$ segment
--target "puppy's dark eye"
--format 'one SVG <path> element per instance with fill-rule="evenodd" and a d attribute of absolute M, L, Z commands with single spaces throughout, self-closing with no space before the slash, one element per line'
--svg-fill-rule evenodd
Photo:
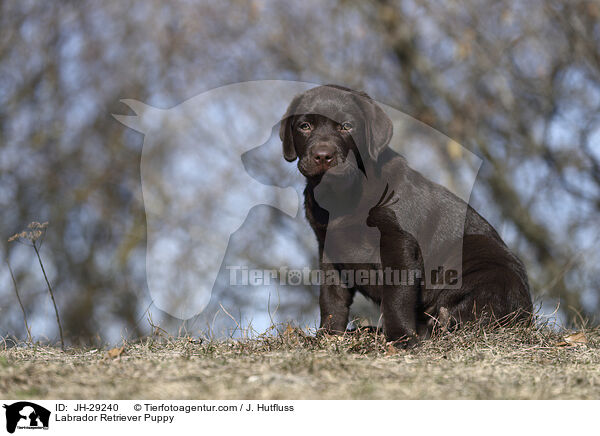
<path fill-rule="evenodd" d="M 341 130 L 349 131 L 352 130 L 353 126 L 352 123 L 348 122 L 345 122 L 341 124 Z"/>
<path fill-rule="evenodd" d="M 301 122 L 298 126 L 299 129 L 305 131 L 307 131 L 311 129 L 311 127 L 309 123 L 305 122 Z"/>

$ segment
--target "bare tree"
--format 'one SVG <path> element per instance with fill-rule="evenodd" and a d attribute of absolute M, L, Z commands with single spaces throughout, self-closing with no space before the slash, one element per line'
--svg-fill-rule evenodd
<path fill-rule="evenodd" d="M 473 151 L 485 161 L 471 199 L 526 261 L 536 296 L 552 305 L 559 301 L 569 319 L 578 311 L 592 316 L 600 307 L 597 237 L 600 203 L 600 57 L 599 4 L 593 1 L 479 1 L 453 2 L 401 0 L 267 3 L 230 1 L 176 4 L 132 0 L 102 2 L 2 2 L 0 10 L 0 222 L 6 238 L 34 219 L 52 223 L 42 252 L 61 312 L 66 339 L 88 342 L 126 334 L 136 336 L 145 333 L 143 312 L 152 304 L 145 285 L 145 220 L 138 169 L 143 137 L 116 122 L 109 114 L 125 112 L 120 98 L 135 98 L 164 109 L 216 86 L 249 80 L 277 78 L 322 83 L 339 83 L 368 91 L 374 98 L 399 109 L 432 126 Z M 2 242 L 0 255 L 10 260 L 31 326 L 48 315 L 38 301 L 44 286 L 36 277 L 32 256 Z M 285 232 L 301 256 L 314 261 L 314 241 L 308 238 L 300 220 L 286 220 L 272 211 L 260 218 Z M 1 329 L 21 335 L 25 334 L 8 271 L 2 271 Z M 229 312 L 265 313 L 268 295 L 232 293 L 224 286 L 219 297 Z M 268 267 L 273 260 L 264 255 L 274 243 L 266 232 L 248 236 L 244 258 L 251 265 Z M 309 320 L 317 302 L 308 288 L 279 313 L 289 319 L 301 311 Z M 163 314 L 163 323 L 174 328 L 181 322 Z"/>

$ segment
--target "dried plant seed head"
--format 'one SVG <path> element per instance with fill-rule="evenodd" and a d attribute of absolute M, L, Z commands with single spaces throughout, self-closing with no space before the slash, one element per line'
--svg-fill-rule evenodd
<path fill-rule="evenodd" d="M 48 222 L 41 223 L 37 222 L 33 221 L 35 222 L 31 222 L 28 226 L 28 228 L 32 229 L 36 229 L 43 230 L 47 228 L 48 224 Z"/>
<path fill-rule="evenodd" d="M 31 222 L 27 227 L 28 230 L 25 230 L 19 233 L 17 233 L 8 238 L 8 242 L 18 241 L 23 239 L 31 241 L 33 243 L 42 237 L 44 233 L 48 226 L 48 222 L 41 223 L 37 222 Z"/>

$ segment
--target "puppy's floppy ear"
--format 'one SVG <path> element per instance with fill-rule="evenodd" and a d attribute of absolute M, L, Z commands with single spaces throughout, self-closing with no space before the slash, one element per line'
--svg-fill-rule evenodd
<path fill-rule="evenodd" d="M 393 125 L 391 120 L 383 110 L 364 92 L 359 92 L 358 97 L 365 119 L 365 129 L 368 153 L 371 159 L 376 161 L 379 154 L 383 148 L 389 144 L 393 134 Z"/>
<path fill-rule="evenodd" d="M 282 142 L 284 158 L 289 162 L 291 162 L 297 159 L 297 154 L 294 146 L 292 133 L 294 113 L 300 100 L 300 95 L 296 95 L 288 107 L 281 121 L 279 135 Z"/>

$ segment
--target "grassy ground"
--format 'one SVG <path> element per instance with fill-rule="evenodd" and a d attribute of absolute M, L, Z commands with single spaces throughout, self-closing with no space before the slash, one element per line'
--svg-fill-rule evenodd
<path fill-rule="evenodd" d="M 65 353 L 54 347 L 16 345 L 0 341 L 0 397 L 6 399 L 44 398 L 49 399 L 292 399 L 600 399 L 600 329 L 584 331 L 586 343 L 573 345 L 564 339 L 568 333 L 558 333 L 546 328 L 517 328 L 486 331 L 474 325 L 455 333 L 443 333 L 411 350 L 398 350 L 386 344 L 380 334 L 360 332 L 340 337 L 315 337 L 290 328 L 278 334 L 266 334 L 253 339 L 234 341 L 194 341 L 186 338 L 152 337 L 133 343 L 124 343 L 124 352 L 96 349 L 68 349 Z"/>

